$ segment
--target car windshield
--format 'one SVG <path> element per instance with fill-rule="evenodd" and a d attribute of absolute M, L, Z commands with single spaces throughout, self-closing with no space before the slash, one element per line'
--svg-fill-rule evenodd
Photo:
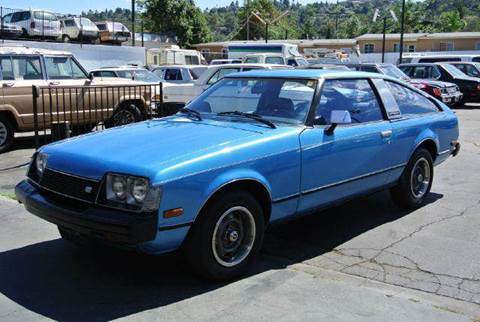
<path fill-rule="evenodd" d="M 406 80 L 410 79 L 405 73 L 395 66 L 391 65 L 393 66 L 381 66 L 379 67 L 382 72 L 386 75 L 391 77 L 399 79 Z"/>
<path fill-rule="evenodd" d="M 162 79 L 155 74 L 154 73 L 147 70 L 136 70 L 135 73 L 135 79 L 139 81 L 148 82 L 160 82 L 161 80 Z"/>
<path fill-rule="evenodd" d="M 443 68 L 453 76 L 456 77 L 468 77 L 468 76 L 458 69 L 452 65 L 448 64 L 442 64 Z"/>
<path fill-rule="evenodd" d="M 294 124 L 302 124 L 304 123 L 312 102 L 317 81 L 313 80 L 281 79 L 253 78 L 255 79 L 241 78 L 226 78 L 211 87 L 187 106 L 190 109 L 206 115 L 215 115 L 219 113 L 238 111 L 238 112 L 258 115 L 272 122 L 278 122 Z"/>

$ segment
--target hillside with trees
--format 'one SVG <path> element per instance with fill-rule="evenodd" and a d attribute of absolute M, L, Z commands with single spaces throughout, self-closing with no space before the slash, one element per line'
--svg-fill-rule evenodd
<path fill-rule="evenodd" d="M 259 19 L 250 13 L 255 12 L 264 20 L 271 21 L 287 10 L 288 14 L 273 25 L 269 26 L 269 39 L 297 38 L 308 39 L 353 38 L 365 33 L 381 33 L 382 27 L 381 18 L 375 24 L 372 20 L 376 7 L 386 14 L 391 8 L 400 19 L 401 13 L 401 0 L 351 0 L 335 3 L 324 1 L 304 5 L 292 0 L 250 0 L 232 1 L 230 5 L 201 10 L 195 4 L 194 0 L 137 0 L 139 11 L 138 17 L 144 20 L 146 31 L 165 34 L 177 35 L 179 44 L 186 47 L 199 42 L 246 39 L 246 26 L 247 16 L 250 16 L 250 39 L 264 39 L 265 27 Z M 405 32 L 433 32 L 480 31 L 480 0 L 425 0 L 421 1 L 406 0 Z M 130 9 L 118 9 L 99 12 L 89 11 L 84 14 L 94 20 L 113 19 L 130 24 Z M 387 29 L 388 33 L 400 32 L 400 24 L 389 19 Z"/>

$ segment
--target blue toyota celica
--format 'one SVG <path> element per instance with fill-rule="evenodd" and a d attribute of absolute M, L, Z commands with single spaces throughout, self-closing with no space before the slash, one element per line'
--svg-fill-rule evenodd
<path fill-rule="evenodd" d="M 195 271 L 211 279 L 230 279 L 244 272 L 259 252 L 266 227 L 270 223 L 312 211 L 381 189 L 390 189 L 392 197 L 400 207 L 410 209 L 421 206 L 431 189 L 434 167 L 459 151 L 457 117 L 448 107 L 423 92 L 397 80 L 378 74 L 321 70 L 276 70 L 231 74 L 207 90 L 174 116 L 152 120 L 81 136 L 45 146 L 34 155 L 27 178 L 16 186 L 16 195 L 28 211 L 57 225 L 63 239 L 82 245 L 103 242 L 155 254 L 181 249 Z"/>

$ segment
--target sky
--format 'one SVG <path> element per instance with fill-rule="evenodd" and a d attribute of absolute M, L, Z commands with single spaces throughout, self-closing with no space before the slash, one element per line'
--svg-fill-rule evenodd
<path fill-rule="evenodd" d="M 0 0 L 0 4 L 2 7 L 18 9 L 29 8 L 29 7 L 46 9 L 58 13 L 64 13 L 77 14 L 88 9 L 97 10 L 113 9 L 118 7 L 127 8 L 131 7 L 131 0 L 62 0 L 64 1 L 56 0 Z M 194 0 L 202 9 L 230 4 L 232 0 Z M 302 4 L 315 2 L 315 0 L 297 0 L 296 2 L 302 3 Z M 240 4 L 243 4 L 243 0 L 239 0 Z"/>

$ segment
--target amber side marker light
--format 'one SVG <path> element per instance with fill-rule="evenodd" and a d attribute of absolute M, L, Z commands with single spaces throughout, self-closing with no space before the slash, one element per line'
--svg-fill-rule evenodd
<path fill-rule="evenodd" d="M 183 208 L 174 208 L 176 209 L 172 209 L 164 211 L 163 216 L 165 218 L 170 218 L 179 216 L 183 215 Z"/>

